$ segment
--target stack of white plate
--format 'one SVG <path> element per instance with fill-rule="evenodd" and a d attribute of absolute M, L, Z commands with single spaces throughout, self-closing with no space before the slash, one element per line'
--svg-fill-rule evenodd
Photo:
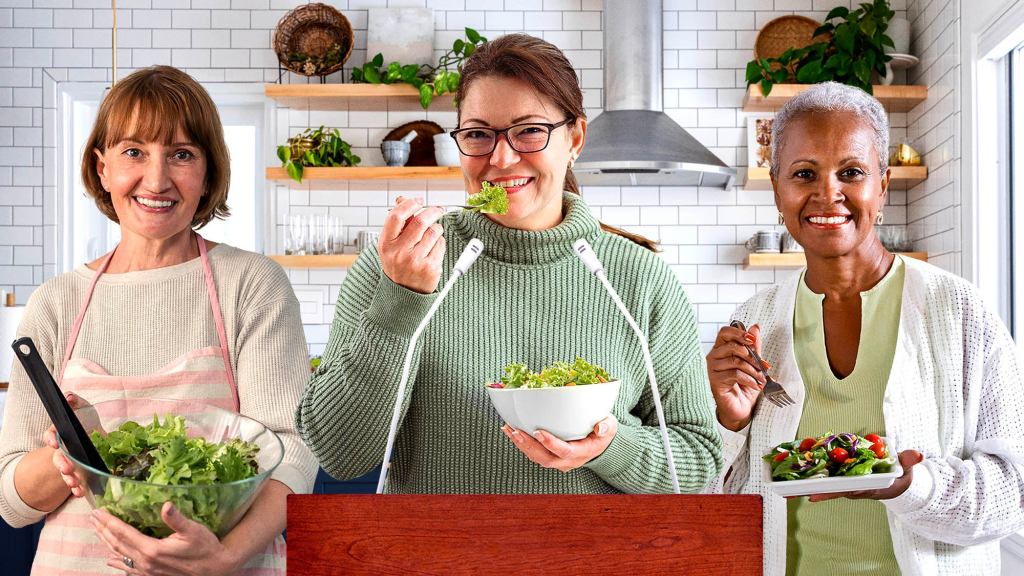
<path fill-rule="evenodd" d="M 450 134 L 444 132 L 433 136 L 435 155 L 435 159 L 438 166 L 458 166 L 460 163 L 459 158 L 460 154 L 455 141 Z"/>

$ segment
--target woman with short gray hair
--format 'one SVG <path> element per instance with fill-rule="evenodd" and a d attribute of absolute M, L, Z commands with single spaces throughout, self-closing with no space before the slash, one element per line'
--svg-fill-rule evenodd
<path fill-rule="evenodd" d="M 970 282 L 930 265 L 888 252 L 874 230 L 880 222 L 890 179 L 887 163 L 888 121 L 879 102 L 859 89 L 829 82 L 811 87 L 787 103 L 774 119 L 771 176 L 776 205 L 788 231 L 805 248 L 807 268 L 747 300 L 733 315 L 750 329 L 723 327 L 707 359 L 727 468 L 715 487 L 720 491 L 764 495 L 765 574 L 994 574 L 999 572 L 998 539 L 1024 528 L 1024 441 L 1019 432 L 1024 426 L 1021 359 L 1005 326 L 984 304 Z M 830 432 L 879 435 L 905 471 L 889 488 L 784 499 L 771 489 L 762 458 L 782 442 L 819 437 Z M 747 346 L 755 348 L 793 403 L 759 402 L 766 382 Z"/>

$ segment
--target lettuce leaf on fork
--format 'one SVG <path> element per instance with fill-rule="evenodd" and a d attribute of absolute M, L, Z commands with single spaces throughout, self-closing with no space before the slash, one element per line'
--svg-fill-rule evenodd
<path fill-rule="evenodd" d="M 509 208 L 507 193 L 503 187 L 498 185 L 493 185 L 489 182 L 483 180 L 480 192 L 469 196 L 466 201 L 466 210 L 483 213 L 506 214 Z"/>

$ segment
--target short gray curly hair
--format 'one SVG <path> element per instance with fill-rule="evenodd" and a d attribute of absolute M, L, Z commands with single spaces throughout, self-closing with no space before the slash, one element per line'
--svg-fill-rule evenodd
<path fill-rule="evenodd" d="M 880 102 L 862 89 L 831 81 L 813 85 L 788 101 L 778 112 L 774 118 L 771 137 L 772 151 L 770 172 L 773 178 L 778 178 L 780 160 L 779 153 L 785 141 L 785 130 L 793 120 L 807 114 L 819 112 L 846 112 L 854 114 L 870 127 L 874 135 L 873 144 L 878 155 L 881 175 L 888 169 L 889 121 L 886 113 Z"/>

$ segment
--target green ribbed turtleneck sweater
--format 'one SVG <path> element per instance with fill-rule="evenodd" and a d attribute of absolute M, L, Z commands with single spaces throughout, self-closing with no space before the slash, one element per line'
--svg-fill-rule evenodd
<path fill-rule="evenodd" d="M 603 263 L 609 279 L 648 336 L 682 490 L 696 493 L 719 474 L 721 451 L 694 313 L 677 279 L 662 259 L 627 239 L 604 232 L 579 196 L 564 194 L 564 219 L 557 227 L 539 232 L 505 228 L 478 214 L 462 211 L 447 214 L 442 220 L 447 246 L 440 287 L 450 278 L 451 267 L 471 238 L 479 238 L 485 246 L 482 256 L 450 292 L 418 342 L 387 488 L 393 493 L 670 493 L 671 485 L 638 340 L 600 284 L 571 251 L 572 241 L 586 237 Z M 438 294 L 417 294 L 391 282 L 382 271 L 378 252 L 372 247 L 362 253 L 342 284 L 323 362 L 310 380 L 296 414 L 297 427 L 327 472 L 338 478 L 359 477 L 381 463 L 405 353 L 413 331 Z M 568 473 L 543 468 L 527 459 L 499 429 L 503 423 L 487 399 L 485 383 L 495 381 L 509 362 L 523 362 L 535 370 L 557 360 L 572 361 L 577 355 L 604 367 L 623 383 L 613 412 L 620 424 L 617 434 L 605 452 L 581 468 Z"/>

